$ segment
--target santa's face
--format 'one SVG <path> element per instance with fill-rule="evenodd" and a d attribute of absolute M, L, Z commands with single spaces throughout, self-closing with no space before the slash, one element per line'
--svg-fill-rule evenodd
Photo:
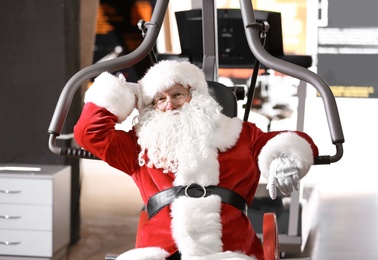
<path fill-rule="evenodd" d="M 213 148 L 211 134 L 218 125 L 221 113 L 221 108 L 217 102 L 209 95 L 200 93 L 193 91 L 190 97 L 183 98 L 178 104 L 171 104 L 176 105 L 175 109 L 170 109 L 171 97 L 174 97 L 175 91 L 171 92 L 167 89 L 167 99 L 163 99 L 163 109 L 151 107 L 143 111 L 139 116 L 139 121 L 137 126 L 138 142 L 142 149 L 139 155 L 140 165 L 146 164 L 149 167 L 163 168 L 165 171 L 176 172 L 184 167 L 188 170 L 197 164 L 192 162 L 198 162 L 204 160 L 209 154 L 209 149 Z M 142 160 L 146 152 L 149 161 L 145 162 Z M 178 88 L 174 90 L 182 89 L 187 91 L 180 94 L 189 93 L 188 89 L 184 87 L 184 89 Z M 155 107 L 158 103 L 159 99 L 155 99 Z"/>
<path fill-rule="evenodd" d="M 191 94 L 188 87 L 186 87 L 181 84 L 176 84 L 164 91 L 158 93 L 154 96 L 153 101 L 153 107 L 163 112 L 167 111 L 168 110 L 172 110 L 181 108 L 185 103 L 190 102 L 191 98 Z"/>

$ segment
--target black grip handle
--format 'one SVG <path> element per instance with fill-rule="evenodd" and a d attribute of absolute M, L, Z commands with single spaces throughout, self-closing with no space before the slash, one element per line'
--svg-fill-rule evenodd
<path fill-rule="evenodd" d="M 63 156 L 76 158 L 93 159 L 100 159 L 94 155 L 90 152 L 86 150 L 77 148 L 66 147 L 62 147 L 60 151 L 60 155 Z"/>

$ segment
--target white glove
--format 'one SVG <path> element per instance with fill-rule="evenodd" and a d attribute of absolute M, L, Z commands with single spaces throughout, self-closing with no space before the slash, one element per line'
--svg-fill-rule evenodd
<path fill-rule="evenodd" d="M 291 156 L 287 155 L 283 155 L 274 159 L 271 163 L 269 169 L 269 175 L 267 187 L 269 194 L 272 199 L 276 199 L 277 194 L 276 186 L 280 190 L 283 195 L 288 195 L 299 188 L 299 170 L 296 162 Z"/>
<path fill-rule="evenodd" d="M 135 83 L 127 82 L 124 76 L 121 73 L 118 77 L 108 72 L 104 72 L 95 78 L 94 82 L 89 89 L 85 92 L 84 103 L 92 102 L 98 106 L 106 109 L 118 117 L 118 123 L 123 122 L 132 112 L 136 106 L 137 99 L 135 91 L 138 85 Z"/>

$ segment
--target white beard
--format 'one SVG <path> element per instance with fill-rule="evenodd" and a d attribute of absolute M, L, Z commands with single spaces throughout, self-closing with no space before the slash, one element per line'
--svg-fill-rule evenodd
<path fill-rule="evenodd" d="M 183 105 L 179 110 L 175 110 L 162 112 L 149 107 L 138 116 L 139 121 L 135 128 L 139 137 L 138 142 L 142 149 L 139 155 L 139 165 L 142 166 L 147 163 L 147 167 L 154 167 L 163 169 L 165 173 L 170 172 L 175 173 L 175 180 L 174 185 L 186 185 L 194 183 L 206 186 L 219 184 L 219 163 L 217 159 L 218 151 L 214 145 L 213 134 L 219 127 L 221 116 L 221 108 L 217 102 L 210 96 L 193 91 L 191 101 Z M 146 152 L 149 160 L 146 163 L 143 157 Z"/>

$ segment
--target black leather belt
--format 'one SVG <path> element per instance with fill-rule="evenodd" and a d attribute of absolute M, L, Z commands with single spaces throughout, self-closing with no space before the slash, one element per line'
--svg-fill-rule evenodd
<path fill-rule="evenodd" d="M 147 207 L 147 211 L 150 219 L 151 218 L 156 215 L 161 209 L 170 204 L 177 198 L 180 196 L 185 196 L 195 198 L 207 197 L 210 195 L 216 195 L 220 196 L 223 203 L 226 203 L 231 205 L 243 212 L 246 216 L 247 214 L 248 206 L 245 200 L 242 196 L 235 192 L 231 190 L 217 186 L 206 186 L 206 187 L 196 184 L 192 184 L 187 186 L 176 186 L 162 191 L 154 195 L 148 200 Z"/>

